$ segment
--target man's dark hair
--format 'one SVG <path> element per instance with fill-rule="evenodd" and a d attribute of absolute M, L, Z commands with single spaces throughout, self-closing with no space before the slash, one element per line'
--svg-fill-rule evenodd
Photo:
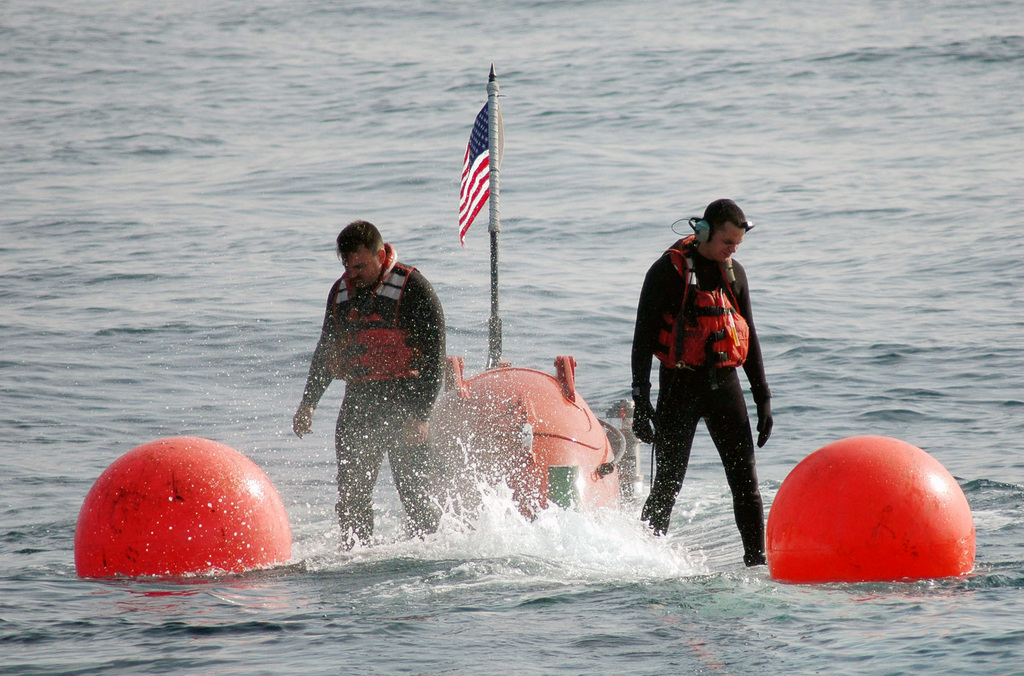
<path fill-rule="evenodd" d="M 382 236 L 378 230 L 372 223 L 362 220 L 356 220 L 347 225 L 339 234 L 337 238 L 337 255 L 342 258 L 357 251 L 361 248 L 365 248 L 374 253 L 381 251 L 384 247 Z"/>
<path fill-rule="evenodd" d="M 703 218 L 710 226 L 710 233 L 714 234 L 715 230 L 728 222 L 732 222 L 736 225 L 745 229 L 749 229 L 749 225 L 743 212 L 737 204 L 732 199 L 719 199 L 709 204 L 705 210 Z"/>

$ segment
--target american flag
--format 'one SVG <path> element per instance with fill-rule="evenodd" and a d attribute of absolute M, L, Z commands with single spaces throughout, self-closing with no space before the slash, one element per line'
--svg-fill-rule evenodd
<path fill-rule="evenodd" d="M 486 103 L 476 118 L 465 155 L 460 190 L 459 223 L 460 243 L 465 247 L 465 237 L 468 229 L 490 195 L 489 137 L 488 108 Z"/>

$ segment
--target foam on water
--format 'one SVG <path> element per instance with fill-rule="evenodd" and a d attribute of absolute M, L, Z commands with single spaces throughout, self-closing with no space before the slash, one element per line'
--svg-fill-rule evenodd
<path fill-rule="evenodd" d="M 639 521 L 635 509 L 605 509 L 582 511 L 552 505 L 530 520 L 520 512 L 507 485 L 495 487 L 482 482 L 478 487 L 482 500 L 470 513 L 450 507 L 444 511 L 435 534 L 409 539 L 402 530 L 402 514 L 387 511 L 379 516 L 374 542 L 359 546 L 349 552 L 339 553 L 337 528 L 332 522 L 316 524 L 321 537 L 301 538 L 296 546 L 297 556 L 313 570 L 337 572 L 356 564 L 402 559 L 469 563 L 455 565 L 454 574 L 467 564 L 473 570 L 521 582 L 542 580 L 566 582 L 635 581 L 681 578 L 708 573 L 702 553 L 690 551 L 676 538 L 656 539 Z"/>

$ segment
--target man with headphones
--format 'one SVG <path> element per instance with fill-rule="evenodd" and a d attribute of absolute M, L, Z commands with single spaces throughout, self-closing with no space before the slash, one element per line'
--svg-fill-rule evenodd
<path fill-rule="evenodd" d="M 678 241 L 649 268 L 640 294 L 632 348 L 632 393 L 635 405 L 633 429 L 638 438 L 655 446 L 656 474 L 641 517 L 657 535 L 666 534 L 675 500 L 682 486 L 698 421 L 703 419 L 719 453 L 733 497 L 734 514 L 744 547 L 744 562 L 749 566 L 766 564 L 763 505 L 758 486 L 753 442 L 744 397 L 736 369 L 741 366 L 746 374 L 757 409 L 758 448 L 767 442 L 773 425 L 768 384 L 752 315 L 748 283 L 743 267 L 731 258 L 752 226 L 734 200 L 720 199 L 708 205 L 702 219 L 689 219 L 695 234 Z M 653 356 L 660 360 L 657 407 L 652 407 L 650 373 Z"/>

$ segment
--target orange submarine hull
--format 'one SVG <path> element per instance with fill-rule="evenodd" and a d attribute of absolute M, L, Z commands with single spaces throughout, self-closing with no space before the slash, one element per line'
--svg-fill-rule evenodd
<path fill-rule="evenodd" d="M 593 509 L 620 505 L 619 475 L 612 440 L 622 435 L 596 417 L 575 387 L 575 360 L 569 355 L 555 359 L 556 376 L 536 370 L 501 365 L 464 380 L 462 358 L 449 358 L 446 389 L 435 406 L 431 420 L 431 439 L 440 476 L 437 486 L 466 505 L 471 495 L 478 495 L 481 486 L 507 484 L 521 513 L 530 518 L 553 503 L 566 508 Z"/>

